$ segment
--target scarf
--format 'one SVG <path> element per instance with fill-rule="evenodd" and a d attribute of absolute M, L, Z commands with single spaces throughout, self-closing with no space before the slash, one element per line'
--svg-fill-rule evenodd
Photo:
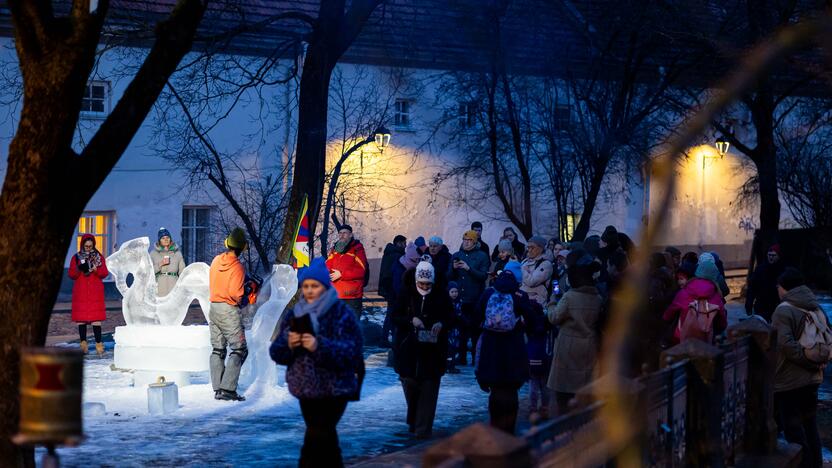
<path fill-rule="evenodd" d="M 102 263 L 102 259 L 101 255 L 96 249 L 91 250 L 93 251 L 87 252 L 83 250 L 76 253 L 79 265 L 81 260 L 85 260 L 87 264 L 91 267 L 99 268 Z"/>
<path fill-rule="evenodd" d="M 173 242 L 171 242 L 171 243 L 167 249 L 163 247 L 157 242 L 155 245 L 156 250 L 159 252 L 174 252 L 178 250 L 178 245 Z"/>
<path fill-rule="evenodd" d="M 302 298 L 295 304 L 294 313 L 294 317 L 300 317 L 309 314 L 314 330 L 317 336 L 319 325 L 319 317 L 323 316 L 328 311 L 338 302 L 338 294 L 334 287 L 329 287 L 318 299 L 311 303 Z"/>
<path fill-rule="evenodd" d="M 334 249 L 337 253 L 341 254 L 345 253 L 352 240 L 344 242 L 345 241 L 339 241 L 335 243 Z"/>

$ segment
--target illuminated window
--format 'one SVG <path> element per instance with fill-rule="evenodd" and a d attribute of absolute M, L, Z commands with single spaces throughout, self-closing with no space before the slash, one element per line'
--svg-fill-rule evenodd
<path fill-rule="evenodd" d="M 210 232 L 213 207 L 183 207 L 182 216 L 182 237 L 181 246 L 183 254 L 187 263 L 198 262 L 202 262 L 211 263 L 212 246 Z"/>
<path fill-rule="evenodd" d="M 113 238 L 114 228 L 114 212 L 84 212 L 78 223 L 76 245 L 76 250 L 80 251 L 81 247 L 81 238 L 83 234 L 92 234 L 95 238 L 96 247 L 105 257 L 110 255 L 113 251 L 113 247 L 115 242 Z"/>
<path fill-rule="evenodd" d="M 405 99 L 397 99 L 395 103 L 394 114 L 394 125 L 398 127 L 410 127 L 411 123 L 411 115 L 412 101 Z"/>
<path fill-rule="evenodd" d="M 581 215 L 578 213 L 570 213 L 566 215 L 567 226 L 566 227 L 566 241 L 570 241 L 574 233 L 577 224 L 578 224 Z"/>
<path fill-rule="evenodd" d="M 110 101 L 110 83 L 107 81 L 90 81 L 87 85 L 84 91 L 81 110 L 82 115 L 93 117 L 104 117 L 109 113 Z"/>
<path fill-rule="evenodd" d="M 463 102 L 459 103 L 457 117 L 459 126 L 462 128 L 473 128 L 476 124 L 476 112 L 477 108 L 475 103 L 469 102 Z"/>

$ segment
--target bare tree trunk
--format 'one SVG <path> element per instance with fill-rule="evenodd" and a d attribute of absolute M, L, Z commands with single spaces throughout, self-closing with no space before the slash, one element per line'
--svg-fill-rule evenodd
<path fill-rule="evenodd" d="M 595 163 L 595 169 L 583 207 L 583 211 L 571 240 L 578 241 L 584 241 L 589 231 L 592 216 L 606 171 L 607 165 L 608 157 L 601 157 L 600 159 L 604 163 Z"/>
<path fill-rule="evenodd" d="M 7 173 L 0 198 L 0 221 L 15 228 L 0 233 L 0 343 L 0 433 L 0 458 L 4 466 L 34 466 L 33 451 L 21 449 L 12 444 L 10 438 L 17 430 L 19 415 L 19 351 L 22 347 L 44 345 L 50 315 L 60 286 L 66 252 L 73 238 L 74 228 L 86 204 L 103 182 L 138 130 L 167 80 L 191 45 L 194 34 L 207 5 L 200 0 L 179 0 L 169 18 L 160 22 L 155 30 L 156 40 L 147 57 L 121 99 L 79 156 L 71 148 L 87 79 L 93 66 L 102 26 L 109 2 L 100 0 L 96 11 L 90 13 L 88 1 L 75 1 L 67 17 L 54 18 L 50 2 L 10 0 L 17 52 L 24 85 L 24 101 L 18 128 L 9 149 Z"/>

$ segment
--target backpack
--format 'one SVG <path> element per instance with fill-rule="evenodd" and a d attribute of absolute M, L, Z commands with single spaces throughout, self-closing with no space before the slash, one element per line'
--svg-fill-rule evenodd
<path fill-rule="evenodd" d="M 809 360 L 819 365 L 825 365 L 832 360 L 832 336 L 827 319 L 822 309 L 808 310 L 800 308 L 790 303 L 786 303 L 804 313 L 805 320 L 803 329 L 798 340 L 804 352 L 804 356 Z"/>
<path fill-rule="evenodd" d="M 680 317 L 677 327 L 680 343 L 690 339 L 698 339 L 710 344 L 713 340 L 713 322 L 720 308 L 719 306 L 709 303 L 704 297 L 693 301 L 689 305 L 688 312 L 683 321 Z"/>
<path fill-rule="evenodd" d="M 487 330 L 499 332 L 508 332 L 513 330 L 517 324 L 519 319 L 514 311 L 514 303 L 512 294 L 505 294 L 498 291 L 494 290 L 488 300 L 485 310 L 485 316 L 483 328 Z"/>

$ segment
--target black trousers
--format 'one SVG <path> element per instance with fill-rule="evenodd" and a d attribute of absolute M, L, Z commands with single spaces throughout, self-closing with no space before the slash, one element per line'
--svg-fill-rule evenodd
<path fill-rule="evenodd" d="M 564 415 L 568 413 L 570 408 L 569 405 L 570 401 L 577 395 L 575 393 L 561 392 L 556 392 L 557 416 Z"/>
<path fill-rule="evenodd" d="M 344 467 L 336 429 L 337 424 L 344 413 L 347 405 L 347 400 L 343 398 L 325 398 L 321 399 L 300 399 L 300 406 L 306 426 L 306 430 L 298 467 L 304 468 L 331 467 Z"/>
<path fill-rule="evenodd" d="M 436 409 L 440 384 L 440 379 L 430 380 L 420 380 L 408 378 L 401 378 L 402 385 L 407 405 L 407 422 L 410 431 L 421 437 L 427 437 L 431 435 L 433 423 L 435 418 Z"/>
<path fill-rule="evenodd" d="M 474 366 L 476 358 L 476 350 L 477 342 L 481 333 L 480 322 L 476 316 L 476 304 L 462 304 L 462 313 L 469 322 L 468 326 L 460 326 L 459 362 L 466 362 L 468 349 L 468 341 L 471 340 L 471 362 Z"/>
<path fill-rule="evenodd" d="M 489 407 L 490 425 L 511 434 L 515 434 L 515 430 L 519 406 L 518 391 L 518 387 L 513 386 L 490 386 Z"/>
<path fill-rule="evenodd" d="M 822 464 L 822 451 L 816 416 L 819 385 L 810 385 L 787 391 L 774 393 L 774 399 L 778 426 L 782 430 L 787 441 L 791 443 L 799 444 L 803 448 L 800 468 L 820 468 Z"/>

